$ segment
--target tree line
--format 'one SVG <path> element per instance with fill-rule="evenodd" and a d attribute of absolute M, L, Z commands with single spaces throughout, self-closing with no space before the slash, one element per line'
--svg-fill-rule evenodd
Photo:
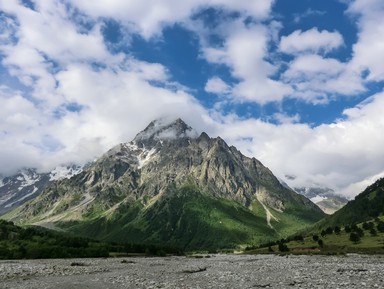
<path fill-rule="evenodd" d="M 0 259 L 30 259 L 53 258 L 69 258 L 102 257 L 108 257 L 110 252 L 125 253 L 127 254 L 132 253 L 162 256 L 169 254 L 183 254 L 182 249 L 171 247 L 165 247 L 148 244 L 125 244 L 109 243 L 97 241 L 91 239 L 73 236 L 36 227 L 32 227 L 24 228 L 17 226 L 12 222 L 5 221 L 0 219 Z"/>

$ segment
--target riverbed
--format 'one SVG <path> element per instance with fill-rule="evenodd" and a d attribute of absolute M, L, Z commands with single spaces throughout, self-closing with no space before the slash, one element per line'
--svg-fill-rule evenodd
<path fill-rule="evenodd" d="M 0 261 L 0 289 L 87 289 L 154 288 L 384 288 L 384 256 L 349 255 L 345 256 L 302 256 L 290 255 L 286 256 L 270 255 L 206 255 L 197 257 L 169 257 L 147 258 L 143 257 L 127 258 L 31 260 Z"/>

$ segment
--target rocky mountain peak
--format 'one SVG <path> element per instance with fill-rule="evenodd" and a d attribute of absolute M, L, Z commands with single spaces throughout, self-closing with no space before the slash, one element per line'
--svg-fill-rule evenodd
<path fill-rule="evenodd" d="M 157 144 L 169 141 L 181 139 L 188 139 L 197 138 L 197 132 L 184 122 L 182 119 L 179 118 L 175 120 L 170 122 L 164 119 L 158 119 L 152 122 L 141 132 L 137 134 L 133 141 L 138 147 L 155 147 Z"/>
<path fill-rule="evenodd" d="M 152 122 L 130 142 L 117 145 L 74 177 L 53 182 L 42 194 L 16 211 L 11 219 L 23 223 L 43 225 L 53 223 L 61 228 L 75 232 L 83 231 L 86 237 L 128 242 L 145 243 L 178 244 L 184 248 L 223 247 L 256 242 L 284 234 L 299 224 L 312 224 L 324 215 L 319 208 L 304 197 L 281 185 L 271 171 L 255 159 L 246 157 L 234 147 L 229 147 L 221 137 L 210 138 L 205 132 L 199 135 L 180 118 L 172 121 L 158 120 Z M 207 239 L 207 231 L 211 235 Z"/>

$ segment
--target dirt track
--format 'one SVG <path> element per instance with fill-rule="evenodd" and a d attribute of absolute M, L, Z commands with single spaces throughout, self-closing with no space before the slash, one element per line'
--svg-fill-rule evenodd
<path fill-rule="evenodd" d="M 0 289 L 85 289 L 150 288 L 384 288 L 384 256 L 359 256 L 355 255 L 345 257 L 323 256 L 290 256 L 260 255 L 256 256 L 242 255 L 211 255 L 210 258 L 167 257 L 163 258 L 134 258 L 40 260 L 0 261 Z"/>

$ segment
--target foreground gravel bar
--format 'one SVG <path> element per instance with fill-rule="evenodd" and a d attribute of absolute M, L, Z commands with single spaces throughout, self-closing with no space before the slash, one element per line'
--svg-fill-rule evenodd
<path fill-rule="evenodd" d="M 173 257 L 155 258 L 125 258 L 91 259 L 28 260 L 8 261 L 0 261 L 0 289 L 16 289 L 20 288 L 37 289 L 76 289 L 155 288 L 384 288 L 384 257 L 355 255 L 341 256 L 287 256 L 265 255 L 212 255 L 202 258 Z"/>

